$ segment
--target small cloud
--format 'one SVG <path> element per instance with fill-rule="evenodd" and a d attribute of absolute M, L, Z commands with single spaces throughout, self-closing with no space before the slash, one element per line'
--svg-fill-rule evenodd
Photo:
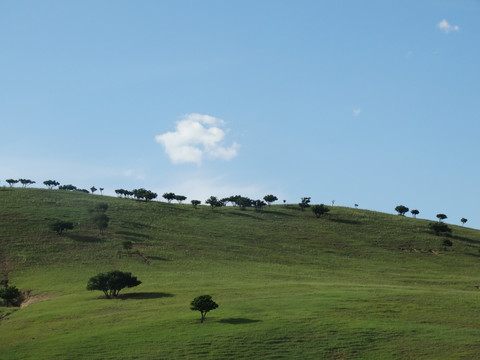
<path fill-rule="evenodd" d="M 441 31 L 447 34 L 452 31 L 454 31 L 458 32 L 459 30 L 459 26 L 457 25 L 451 25 L 446 21 L 448 20 L 444 19 L 438 23 L 437 26 Z"/>
<path fill-rule="evenodd" d="M 353 111 L 353 116 L 355 116 L 355 117 L 359 115 L 361 113 L 361 109 L 359 108 L 354 108 Z"/>
<path fill-rule="evenodd" d="M 176 123 L 176 131 L 155 136 L 155 140 L 163 145 L 167 154 L 173 163 L 187 163 L 191 162 L 200 165 L 205 157 L 218 158 L 225 160 L 229 160 L 236 156 L 238 151 L 239 145 L 235 142 L 229 147 L 222 146 L 222 141 L 225 136 L 225 132 L 220 128 L 225 125 L 224 121 L 209 115 L 205 115 L 193 113 L 185 115 L 184 118 Z"/>

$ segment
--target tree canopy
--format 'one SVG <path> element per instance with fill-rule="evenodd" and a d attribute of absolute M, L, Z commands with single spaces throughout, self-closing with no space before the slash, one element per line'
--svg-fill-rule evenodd
<path fill-rule="evenodd" d="M 47 180 L 42 183 L 50 189 L 52 189 L 52 188 L 60 185 L 60 183 L 55 180 Z"/>
<path fill-rule="evenodd" d="M 271 194 L 267 195 L 265 195 L 263 199 L 270 207 L 271 203 L 272 203 L 278 200 L 279 199 L 275 196 Z"/>
<path fill-rule="evenodd" d="M 117 297 L 120 291 L 125 288 L 129 288 L 137 286 L 142 283 L 134 276 L 132 276 L 130 272 L 123 272 L 118 270 L 114 270 L 106 273 L 101 273 L 97 275 L 90 278 L 87 284 L 87 290 L 98 290 L 103 292 L 107 298 Z"/>
<path fill-rule="evenodd" d="M 395 207 L 395 211 L 397 211 L 398 215 L 404 216 L 409 210 L 409 208 L 403 205 L 399 205 Z"/>
<path fill-rule="evenodd" d="M 442 213 L 438 214 L 435 216 L 439 219 L 440 223 L 441 221 L 447 219 L 447 215 L 446 215 Z"/>
<path fill-rule="evenodd" d="M 169 193 L 164 193 L 162 196 L 163 198 L 167 200 L 168 203 L 172 203 L 170 202 L 175 199 L 175 193 L 171 192 L 167 192 Z"/>
<path fill-rule="evenodd" d="M 321 217 L 322 215 L 330 211 L 330 209 L 326 206 L 323 204 L 319 204 L 321 205 L 314 205 L 312 208 L 313 213 L 314 213 L 317 218 Z"/>
<path fill-rule="evenodd" d="M 201 322 L 202 324 L 205 320 L 206 314 L 210 311 L 215 309 L 218 308 L 218 304 L 213 301 L 211 296 L 209 295 L 202 295 L 197 297 L 192 301 L 190 305 L 190 309 L 194 311 L 200 311 L 201 315 Z"/>
<path fill-rule="evenodd" d="M 212 196 L 206 200 L 205 203 L 211 206 L 212 210 L 213 209 L 216 207 L 220 207 L 224 205 L 224 203 L 216 197 L 214 196 Z"/>
<path fill-rule="evenodd" d="M 298 205 L 299 205 L 302 211 L 306 210 L 304 209 L 311 206 L 309 205 L 311 198 L 309 197 L 303 197 L 302 196 L 301 201 Z"/>
<path fill-rule="evenodd" d="M 21 293 L 19 289 L 17 287 L 13 286 L 5 286 L 7 287 L 0 286 L 0 298 L 4 300 L 6 306 L 15 305 L 16 300 L 20 298 L 21 297 Z"/>
<path fill-rule="evenodd" d="M 56 221 L 56 222 L 51 224 L 50 227 L 51 230 L 55 231 L 58 235 L 62 235 L 64 231 L 68 230 L 72 230 L 74 226 L 73 223 L 74 222 L 62 221 Z"/>
<path fill-rule="evenodd" d="M 448 234 L 452 232 L 451 228 L 449 228 L 447 224 L 440 222 L 429 223 L 429 227 L 434 233 L 434 234 L 438 236 L 442 234 Z"/>

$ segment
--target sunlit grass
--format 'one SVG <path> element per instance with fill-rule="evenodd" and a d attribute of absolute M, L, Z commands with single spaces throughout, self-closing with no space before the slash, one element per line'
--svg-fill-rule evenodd
<path fill-rule="evenodd" d="M 137 202 L 132 200 L 37 189 L 4 189 L 0 194 L 0 215 L 4 221 L 0 230 L 2 261 L 7 264 L 9 280 L 21 289 L 30 289 L 37 301 L 22 309 L 0 308 L 0 314 L 9 314 L 0 321 L 0 359 L 252 359 L 385 359 L 389 358 L 430 359 L 475 358 L 480 350 L 480 314 L 476 310 L 480 293 L 474 286 L 478 285 L 480 234 L 477 230 L 453 226 L 452 248 L 444 250 L 441 238 L 428 233 L 428 221 L 355 209 L 333 207 L 328 215 L 318 219 L 307 209 L 304 213 L 293 206 L 275 205 L 261 211 L 202 207 L 195 209 L 188 205 Z M 88 277 L 113 269 L 131 272 L 143 282 L 139 287 L 122 290 L 120 299 L 105 300 L 100 293 L 85 290 Z M 207 323 L 199 324 L 200 314 L 189 310 L 189 304 L 193 297 L 209 293 L 220 306 L 207 315 Z M 102 235 L 91 223 L 89 210 L 98 202 L 109 203 L 110 227 Z M 47 229 L 53 219 L 75 221 L 76 228 L 62 237 Z M 129 254 L 121 247 L 124 240 L 133 241 L 134 247 Z"/>

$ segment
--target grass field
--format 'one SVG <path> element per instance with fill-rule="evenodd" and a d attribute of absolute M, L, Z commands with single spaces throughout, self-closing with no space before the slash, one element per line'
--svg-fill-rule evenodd
<path fill-rule="evenodd" d="M 451 225 L 453 246 L 445 249 L 442 243 L 444 239 L 429 232 L 430 221 L 349 208 L 335 207 L 324 217 L 317 219 L 309 209 L 303 212 L 296 205 L 272 205 L 259 212 L 229 207 L 215 209 L 157 202 L 145 202 L 65 191 L 15 188 L 2 188 L 0 192 L 0 269 L 18 289 L 31 290 L 27 305 L 21 308 L 0 307 L 0 359 L 392 359 L 478 359 L 480 352 L 480 291 L 474 287 L 480 284 L 480 234 L 478 230 Z M 119 299 L 106 300 L 101 292 L 86 291 L 86 283 L 91 276 L 114 269 L 131 272 L 143 282 L 140 286 L 122 291 Z M 209 313 L 204 324 L 199 323 L 200 314 L 189 310 L 190 300 L 201 294 L 211 294 L 220 307 Z M 91 209 L 98 203 L 107 203 L 110 225 L 102 235 L 93 225 Z M 75 222 L 75 228 L 60 237 L 48 228 L 56 219 Z M 122 247 L 122 241 L 134 242 L 134 249 L 128 254 Z"/>

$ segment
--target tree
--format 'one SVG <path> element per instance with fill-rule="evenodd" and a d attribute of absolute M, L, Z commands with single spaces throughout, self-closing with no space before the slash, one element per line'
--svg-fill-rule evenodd
<path fill-rule="evenodd" d="M 265 205 L 268 205 L 263 201 L 258 199 L 258 200 L 253 201 L 252 204 L 254 207 L 256 211 L 260 211 Z"/>
<path fill-rule="evenodd" d="M 447 238 L 448 239 L 445 239 L 442 243 L 443 246 L 445 247 L 449 247 L 453 246 L 453 244 L 451 240 Z"/>
<path fill-rule="evenodd" d="M 6 306 L 15 305 L 18 300 L 19 300 L 21 296 L 21 291 L 20 293 L 19 289 L 14 286 L 9 286 L 3 287 L 4 286 L 0 287 L 0 298 L 4 301 Z"/>
<path fill-rule="evenodd" d="M 395 211 L 399 212 L 398 213 L 398 215 L 404 216 L 409 210 L 409 208 L 405 206 L 401 205 L 399 205 L 395 207 Z"/>
<path fill-rule="evenodd" d="M 103 190 L 105 189 L 101 187 L 99 188 L 101 195 L 103 195 Z"/>
<path fill-rule="evenodd" d="M 223 198 L 219 201 L 223 203 L 223 204 L 227 204 L 229 201 L 233 206 L 237 206 L 237 200 L 241 198 L 243 196 L 239 195 L 232 195 L 234 196 L 225 197 L 227 198 Z"/>
<path fill-rule="evenodd" d="M 78 190 L 77 189 L 77 187 L 70 184 L 67 185 L 59 186 L 59 190 L 72 191 Z"/>
<path fill-rule="evenodd" d="M 172 203 L 170 202 L 175 199 L 175 193 L 171 192 L 167 193 L 164 193 L 162 196 L 163 198 L 167 200 L 168 203 Z"/>
<path fill-rule="evenodd" d="M 100 231 L 103 234 L 104 231 L 108 226 L 110 218 L 104 213 L 100 213 L 96 215 L 95 215 L 92 220 L 95 225 Z"/>
<path fill-rule="evenodd" d="M 440 223 L 441 221 L 447 219 L 447 215 L 441 213 L 439 214 L 438 214 L 435 216 L 439 219 Z"/>
<path fill-rule="evenodd" d="M 90 190 L 92 194 L 98 189 L 94 186 L 92 186 L 90 189 Z"/>
<path fill-rule="evenodd" d="M 468 220 L 466 218 L 462 218 L 460 221 L 462 222 L 462 226 L 465 225 L 465 224 Z"/>
<path fill-rule="evenodd" d="M 126 197 L 126 190 L 124 189 L 118 189 L 114 190 L 117 195 L 122 196 L 122 195 Z"/>
<path fill-rule="evenodd" d="M 298 204 L 303 212 L 306 209 L 304 208 L 310 207 L 309 202 L 310 204 L 310 200 L 311 198 L 309 197 L 303 197 L 302 199 L 301 197 L 301 202 Z"/>
<path fill-rule="evenodd" d="M 106 212 L 107 211 L 109 206 L 107 205 L 109 204 L 105 203 L 101 202 L 103 203 L 97 203 L 94 208 L 94 211 L 102 212 Z"/>
<path fill-rule="evenodd" d="M 60 185 L 60 183 L 54 180 L 47 180 L 42 183 L 50 189 L 52 189 L 52 188 Z"/>
<path fill-rule="evenodd" d="M 68 230 L 72 230 L 74 226 L 72 222 L 62 221 L 58 221 L 50 225 L 50 229 L 56 232 L 58 236 L 59 235 L 62 235 L 64 231 Z"/>
<path fill-rule="evenodd" d="M 330 211 L 330 209 L 326 206 L 323 204 L 319 204 L 321 205 L 314 205 L 312 208 L 312 210 L 316 217 L 318 218 L 322 215 Z"/>
<path fill-rule="evenodd" d="M 434 222 L 436 223 L 431 223 L 430 222 L 429 227 L 434 233 L 434 234 L 438 236 L 442 234 L 448 234 L 452 232 L 452 231 L 448 226 L 447 224 L 440 222 Z"/>
<path fill-rule="evenodd" d="M 132 192 L 135 197 L 139 200 L 143 199 L 147 202 L 154 199 L 158 196 L 157 194 L 149 190 L 143 189 L 145 188 L 141 188 L 139 189 L 134 189 Z"/>
<path fill-rule="evenodd" d="M 114 270 L 107 273 L 101 273 L 95 276 L 90 278 L 87 284 L 87 290 L 98 290 L 103 292 L 107 298 L 117 297 L 120 291 L 125 288 L 129 288 L 137 286 L 141 284 L 137 277 L 133 276 L 128 272 L 122 272 L 118 270 Z"/>
<path fill-rule="evenodd" d="M 19 180 L 11 179 L 7 179 L 6 182 L 10 185 L 8 186 L 13 187 L 13 185 L 19 182 Z"/>
<path fill-rule="evenodd" d="M 35 181 L 33 181 L 29 179 L 19 179 L 20 183 L 24 186 L 22 187 L 27 187 L 28 185 L 35 184 Z"/>
<path fill-rule="evenodd" d="M 415 219 L 418 214 L 419 214 L 419 210 L 415 209 L 413 210 L 411 210 L 411 212 L 414 217 Z"/>
<path fill-rule="evenodd" d="M 191 200 L 191 203 L 193 207 L 194 208 L 196 209 L 198 205 L 202 204 L 201 203 L 201 201 L 199 200 Z"/>
<path fill-rule="evenodd" d="M 180 204 L 187 199 L 187 197 L 182 195 L 176 195 L 175 194 L 174 199 Z"/>
<path fill-rule="evenodd" d="M 251 199 L 247 197 L 240 196 L 235 199 L 235 203 L 238 207 L 239 205 L 240 210 L 245 210 L 247 206 L 248 207 L 252 206 L 252 201 Z"/>
<path fill-rule="evenodd" d="M 270 194 L 271 195 L 268 195 L 264 196 L 263 200 L 265 200 L 265 201 L 268 205 L 269 206 L 274 202 L 278 200 L 279 199 L 275 196 Z"/>
<path fill-rule="evenodd" d="M 123 249 L 127 251 L 128 253 L 133 247 L 133 242 L 129 240 L 126 240 L 122 242 L 122 245 Z"/>
<path fill-rule="evenodd" d="M 206 314 L 210 311 L 215 309 L 218 308 L 218 304 L 213 301 L 211 296 L 209 295 L 203 295 L 197 297 L 192 301 L 190 305 L 190 309 L 194 311 L 200 311 L 201 315 L 201 322 L 202 324 L 205 320 Z"/>
<path fill-rule="evenodd" d="M 211 206 L 212 210 L 216 207 L 220 207 L 224 205 L 225 204 L 221 201 L 216 198 L 218 197 L 212 196 L 210 198 L 205 201 L 205 203 Z"/>

